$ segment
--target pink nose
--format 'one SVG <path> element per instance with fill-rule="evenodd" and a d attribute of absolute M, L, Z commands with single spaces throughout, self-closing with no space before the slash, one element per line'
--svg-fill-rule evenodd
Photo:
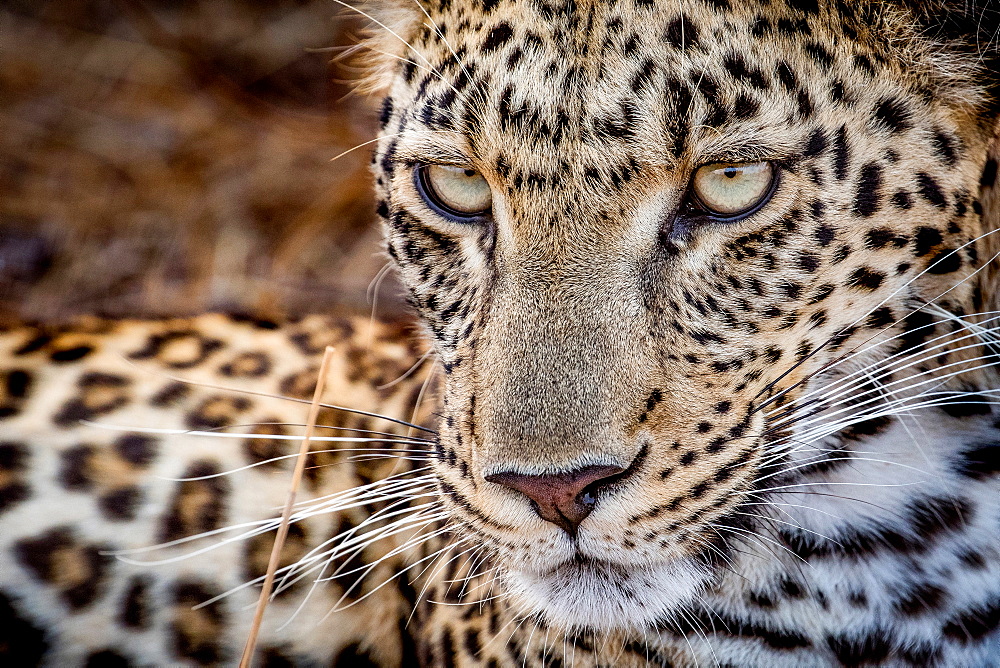
<path fill-rule="evenodd" d="M 486 480 L 504 486 L 522 493 L 532 500 L 540 517 L 561 527 L 573 536 L 578 526 L 592 511 L 596 503 L 595 492 L 617 480 L 624 471 L 621 467 L 605 465 L 593 465 L 573 471 L 544 475 L 532 475 L 510 472 L 502 472 L 486 476 Z"/>

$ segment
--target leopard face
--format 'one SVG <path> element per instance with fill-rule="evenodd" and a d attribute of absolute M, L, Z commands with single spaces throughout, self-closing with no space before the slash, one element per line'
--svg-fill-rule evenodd
<path fill-rule="evenodd" d="M 436 471 L 443 500 L 461 532 L 488 546 L 508 595 L 525 611 L 567 628 L 642 629 L 685 608 L 725 567 L 733 536 L 758 532 L 750 507 L 767 495 L 778 473 L 794 480 L 796 410 L 840 372 L 835 363 L 856 351 L 871 363 L 947 332 L 918 314 L 929 301 L 957 317 L 983 309 L 983 266 L 992 256 L 977 195 L 991 134 L 977 63 L 952 54 L 920 32 L 912 6 L 835 2 L 731 3 L 726 0 L 625 3 L 454 0 L 387 12 L 380 49 L 399 58 L 384 64 L 383 134 L 374 162 L 389 250 L 433 341 L 445 379 Z M 712 168 L 767 175 L 738 211 L 712 205 L 697 179 Z"/>

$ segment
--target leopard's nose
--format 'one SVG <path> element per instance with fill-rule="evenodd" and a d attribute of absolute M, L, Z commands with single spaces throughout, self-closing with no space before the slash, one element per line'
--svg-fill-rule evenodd
<path fill-rule="evenodd" d="M 532 475 L 513 472 L 502 472 L 485 476 L 486 480 L 523 493 L 533 501 L 537 512 L 542 518 L 559 526 L 574 536 L 578 526 L 591 512 L 596 504 L 595 492 L 620 479 L 625 469 L 609 465 L 591 465 L 572 471 L 541 475 Z"/>

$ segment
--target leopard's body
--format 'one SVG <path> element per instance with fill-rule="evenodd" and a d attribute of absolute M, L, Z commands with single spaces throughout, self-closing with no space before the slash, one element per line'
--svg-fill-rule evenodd
<path fill-rule="evenodd" d="M 378 7 L 372 85 L 387 94 L 374 168 L 389 249 L 423 323 L 440 379 L 427 393 L 435 431 L 394 423 L 393 452 L 375 464 L 316 454 L 343 473 L 314 475 L 309 492 L 361 503 L 302 521 L 289 552 L 324 580 L 314 588 L 302 582 L 278 599 L 264 634 L 263 652 L 274 661 L 444 665 L 988 666 L 1000 664 L 1000 436 L 993 408 L 1000 386 L 996 370 L 998 82 L 997 13 L 989 4 L 904 0 L 893 2 L 638 0 L 630 3 L 447 0 Z M 407 420 L 430 372 L 404 373 L 421 355 L 401 331 L 385 337 L 315 319 L 268 331 L 213 316 L 188 323 L 111 323 L 28 346 L 25 329 L 5 334 L 6 398 L 1 575 L 12 640 L 49 642 L 49 661 L 115 660 L 231 661 L 248 623 L 249 588 L 193 613 L 186 605 L 260 573 L 261 537 L 145 571 L 101 555 L 264 517 L 280 504 L 285 471 L 259 469 L 183 484 L 157 477 L 229 469 L 277 451 L 272 444 L 176 434 L 152 438 L 109 433 L 79 419 L 165 429 L 301 421 L 302 405 L 167 381 L 163 374 L 177 368 L 215 385 L 306 396 L 319 348 L 298 336 L 302 328 L 340 340 L 332 390 L 338 402 Z M 700 165 L 767 164 L 777 175 L 756 206 L 729 217 L 708 213 L 692 192 Z M 444 165 L 488 185 L 491 205 L 465 217 L 429 195 L 426 170 Z M 316 548 L 336 551 L 328 565 L 308 556 Z M 165 548 L 171 556 L 218 539 Z M 299 604 L 305 606 L 289 626 L 277 627 Z M 139 606 L 146 625 L 129 627 Z M 164 403 L 163 384 L 181 394 Z"/>

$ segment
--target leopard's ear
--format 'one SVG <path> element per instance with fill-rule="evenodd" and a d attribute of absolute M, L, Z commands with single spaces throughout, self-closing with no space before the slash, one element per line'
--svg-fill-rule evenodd
<path fill-rule="evenodd" d="M 361 74 L 356 84 L 356 89 L 363 93 L 382 96 L 387 92 L 394 76 L 404 61 L 415 61 L 419 67 L 420 61 L 411 45 L 427 18 L 420 5 L 421 0 L 359 0 L 351 5 L 354 11 L 367 21 L 367 26 L 355 53 L 354 63 L 360 66 Z"/>
<path fill-rule="evenodd" d="M 994 0 L 897 0 L 903 5 L 909 8 L 917 20 L 926 30 L 931 37 L 956 42 L 961 42 L 982 54 L 1000 49 L 1000 5 Z"/>
<path fill-rule="evenodd" d="M 977 246 L 980 258 L 986 259 L 995 258 L 981 271 L 978 284 L 981 297 L 980 311 L 987 313 L 1000 311 L 1000 176 L 997 171 L 1000 164 L 1000 121 L 995 121 L 992 140 L 987 150 L 987 158 L 978 183 L 980 188 L 978 200 L 982 209 L 982 230 L 986 235 Z"/>
<path fill-rule="evenodd" d="M 963 54 L 976 62 L 981 83 L 988 93 L 992 103 L 990 111 L 995 115 L 1000 111 L 1000 3 L 995 0 L 897 0 L 898 4 L 907 8 L 917 23 L 919 30 L 924 37 L 943 45 L 952 52 Z"/>

